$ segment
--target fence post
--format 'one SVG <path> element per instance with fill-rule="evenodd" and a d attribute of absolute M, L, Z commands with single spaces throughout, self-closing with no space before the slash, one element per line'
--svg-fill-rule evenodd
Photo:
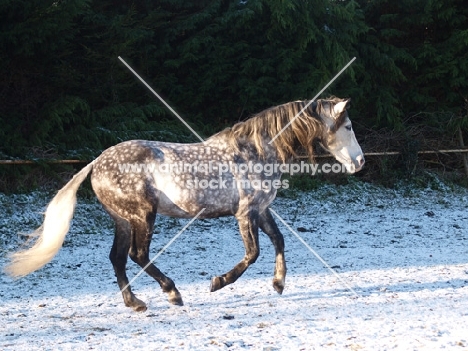
<path fill-rule="evenodd" d="M 464 167 L 466 177 L 468 178 L 468 158 L 467 154 L 464 153 L 462 154 Z M 462 148 L 466 147 L 465 146 L 463 138 L 463 136 L 461 128 L 459 126 L 458 130 L 458 134 L 460 146 Z"/>

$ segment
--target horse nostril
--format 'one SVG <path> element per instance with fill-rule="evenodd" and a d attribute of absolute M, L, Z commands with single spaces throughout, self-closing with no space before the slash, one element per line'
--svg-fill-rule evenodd
<path fill-rule="evenodd" d="M 361 166 L 363 166 L 365 162 L 364 157 L 361 155 L 360 155 L 356 157 L 357 162 L 358 160 L 358 165 Z"/>

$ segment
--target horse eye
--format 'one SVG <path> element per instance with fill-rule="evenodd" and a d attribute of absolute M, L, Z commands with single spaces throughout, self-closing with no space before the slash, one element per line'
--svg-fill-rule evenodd
<path fill-rule="evenodd" d="M 352 126 L 351 125 L 347 125 L 346 127 L 345 125 L 346 130 L 351 131 L 352 130 Z"/>

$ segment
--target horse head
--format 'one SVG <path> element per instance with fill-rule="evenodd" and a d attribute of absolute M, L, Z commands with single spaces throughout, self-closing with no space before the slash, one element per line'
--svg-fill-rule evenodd
<path fill-rule="evenodd" d="M 343 100 L 334 98 L 329 100 L 319 100 L 314 107 L 317 113 L 324 124 L 324 126 L 320 142 L 323 148 L 330 152 L 337 160 L 345 166 L 348 173 L 354 173 L 361 170 L 365 162 L 363 153 L 359 144 L 356 139 L 348 114 L 347 109 L 349 105 L 350 99 Z"/>

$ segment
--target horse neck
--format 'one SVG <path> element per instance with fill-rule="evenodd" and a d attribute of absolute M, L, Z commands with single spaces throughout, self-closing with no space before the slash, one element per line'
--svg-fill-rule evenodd
<path fill-rule="evenodd" d="M 239 139 L 234 139 L 232 135 L 227 130 L 214 135 L 208 139 L 204 143 L 206 147 L 211 147 L 225 153 L 234 155 L 233 157 L 238 156 L 245 160 L 247 159 L 253 161 L 273 163 L 282 162 L 275 147 L 269 144 L 270 138 L 263 136 L 259 137 L 256 144 L 255 137 Z M 261 148 L 257 149 L 258 141 L 260 140 Z"/>

